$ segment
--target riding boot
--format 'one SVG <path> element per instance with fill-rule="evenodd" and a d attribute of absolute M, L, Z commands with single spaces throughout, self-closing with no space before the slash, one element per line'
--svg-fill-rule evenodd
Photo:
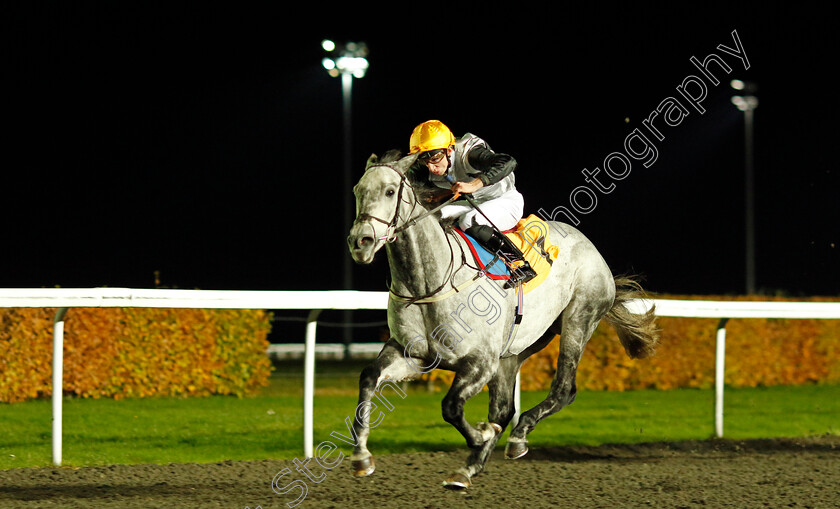
<path fill-rule="evenodd" d="M 505 283 L 505 288 L 512 288 L 520 284 L 524 284 L 538 275 L 525 259 L 523 253 L 512 243 L 508 237 L 494 228 L 486 225 L 474 225 L 464 231 L 475 238 L 479 243 L 492 252 L 498 253 L 507 261 L 511 271 L 511 278 Z"/>

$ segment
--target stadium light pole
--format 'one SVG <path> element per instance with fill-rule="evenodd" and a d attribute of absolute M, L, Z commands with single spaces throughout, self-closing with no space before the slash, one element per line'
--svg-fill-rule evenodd
<path fill-rule="evenodd" d="M 321 63 L 331 76 L 341 78 L 342 90 L 343 118 L 343 155 L 344 231 L 349 232 L 354 215 L 355 204 L 352 195 L 352 83 L 354 78 L 360 79 L 365 75 L 369 67 L 367 45 L 362 42 L 347 42 L 343 44 L 337 44 L 331 40 L 325 39 L 321 44 L 326 54 Z M 343 286 L 345 290 L 351 290 L 353 286 L 353 279 L 352 274 L 353 264 L 349 255 L 345 249 L 343 260 Z M 344 330 L 345 357 L 349 357 L 349 348 L 352 341 L 351 329 L 346 324 Z M 344 311 L 344 323 L 349 324 L 352 316 L 350 311 Z"/>
<path fill-rule="evenodd" d="M 745 226 L 746 290 L 747 294 L 754 294 L 756 289 L 755 264 L 754 190 L 754 130 L 753 121 L 754 111 L 758 105 L 758 100 L 753 94 L 757 88 L 754 83 L 746 82 L 737 79 L 731 81 L 730 85 L 734 90 L 744 91 L 747 95 L 737 95 L 730 98 L 733 104 L 744 113 L 745 173 Z"/>

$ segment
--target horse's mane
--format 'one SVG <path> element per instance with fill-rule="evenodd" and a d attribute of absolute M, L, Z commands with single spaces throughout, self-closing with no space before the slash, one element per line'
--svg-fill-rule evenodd
<path fill-rule="evenodd" d="M 398 149 L 392 149 L 385 152 L 378 162 L 383 163 L 388 163 L 396 161 L 402 158 L 402 152 Z"/>

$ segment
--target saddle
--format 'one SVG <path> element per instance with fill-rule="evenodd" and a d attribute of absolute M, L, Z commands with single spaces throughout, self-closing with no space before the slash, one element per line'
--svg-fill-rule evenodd
<path fill-rule="evenodd" d="M 503 232 L 508 239 L 523 253 L 525 259 L 538 275 L 522 285 L 523 293 L 527 293 L 535 288 L 544 281 L 550 271 L 553 262 L 559 254 L 559 247 L 551 243 L 548 238 L 549 226 L 545 221 L 532 214 L 520 220 L 514 228 Z M 511 269 L 499 255 L 487 249 L 474 238 L 456 227 L 452 229 L 465 240 L 475 262 L 487 277 L 495 280 L 508 281 L 511 277 Z"/>

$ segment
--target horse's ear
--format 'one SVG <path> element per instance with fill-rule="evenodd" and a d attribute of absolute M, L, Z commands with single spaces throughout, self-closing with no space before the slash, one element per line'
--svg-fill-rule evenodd
<path fill-rule="evenodd" d="M 366 163 L 365 169 L 369 168 L 372 165 L 377 163 L 378 161 L 378 156 L 375 154 L 371 154 Z"/>
<path fill-rule="evenodd" d="M 402 158 L 398 162 L 396 166 L 398 170 L 402 173 L 406 173 L 408 170 L 415 162 L 419 156 L 419 153 L 415 153 Z"/>

